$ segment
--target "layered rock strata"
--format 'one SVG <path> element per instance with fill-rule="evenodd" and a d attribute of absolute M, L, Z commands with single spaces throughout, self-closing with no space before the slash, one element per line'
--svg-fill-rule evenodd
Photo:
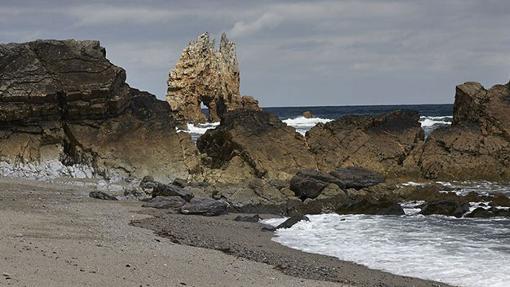
<path fill-rule="evenodd" d="M 172 110 L 180 121 L 198 123 L 202 123 L 207 120 L 215 122 L 220 120 L 226 112 L 237 110 L 259 110 L 258 103 L 254 98 L 240 95 L 240 76 L 238 62 L 235 49 L 235 44 L 227 39 L 226 35 L 222 33 L 219 50 L 215 49 L 214 40 L 210 40 L 208 33 L 204 33 L 186 47 L 182 53 L 175 67 L 169 74 L 167 100 Z M 201 109 L 201 103 L 209 109 L 209 115 L 208 120 Z"/>
<path fill-rule="evenodd" d="M 54 167 L 65 171 L 64 167 L 81 166 L 89 167 L 83 176 L 101 175 L 106 177 L 123 176 L 142 176 L 150 174 L 158 178 L 186 177 L 196 166 L 196 151 L 188 134 L 178 134 L 167 103 L 158 100 L 152 95 L 129 87 L 126 83 L 126 74 L 123 69 L 112 64 L 106 58 L 106 52 L 97 41 L 82 41 L 68 40 L 64 41 L 47 40 L 18 44 L 0 45 L 0 160 L 3 168 L 25 166 L 33 167 L 35 173 L 48 173 L 44 170 L 38 171 L 37 167 Z"/>

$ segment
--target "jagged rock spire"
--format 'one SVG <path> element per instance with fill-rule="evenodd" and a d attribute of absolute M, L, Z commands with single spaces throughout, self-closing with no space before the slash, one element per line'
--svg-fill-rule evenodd
<path fill-rule="evenodd" d="M 206 118 L 201 109 L 201 102 L 209 108 L 209 121 L 219 121 L 223 114 L 228 111 L 240 109 L 259 109 L 257 101 L 250 97 L 241 97 L 240 92 L 240 76 L 235 44 L 228 39 L 224 32 L 221 37 L 219 49 L 216 51 L 214 40 L 211 40 L 208 33 L 203 33 L 196 40 L 191 42 L 183 51 L 175 67 L 169 74 L 167 98 L 173 112 L 183 121 L 198 123 L 205 122 Z"/>

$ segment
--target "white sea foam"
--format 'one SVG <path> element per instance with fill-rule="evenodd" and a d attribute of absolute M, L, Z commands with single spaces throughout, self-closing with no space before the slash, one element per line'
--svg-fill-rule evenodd
<path fill-rule="evenodd" d="M 510 197 L 510 186 L 505 184 L 501 184 L 487 181 L 481 181 L 473 182 L 469 181 L 461 182 L 445 182 L 437 181 L 436 183 L 446 186 L 447 190 L 441 192 L 453 192 L 459 195 L 464 196 L 472 192 L 477 194 L 486 196 L 495 194 L 500 193 Z"/>
<path fill-rule="evenodd" d="M 425 137 L 428 137 L 432 131 L 440 127 L 445 126 L 451 125 L 453 118 L 452 116 L 421 116 L 420 118 L 420 122 L 425 134 Z"/>
<path fill-rule="evenodd" d="M 316 118 L 306 118 L 302 116 L 294 118 L 289 118 L 282 121 L 286 123 L 286 124 L 296 129 L 296 131 L 304 135 L 306 132 L 319 123 L 326 123 L 332 121 L 332 119 Z"/>
<path fill-rule="evenodd" d="M 309 252 L 333 256 L 338 258 L 363 264 L 371 268 L 379 269 L 398 274 L 439 281 L 459 286 L 474 287 L 506 287 L 510 281 L 510 231 L 510 219 L 456 219 L 438 216 L 379 216 L 323 214 L 324 215 L 309 215 L 310 222 L 302 221 L 290 228 L 276 231 L 274 240 L 289 247 Z M 264 222 L 276 225 L 285 219 L 274 219 Z"/>
<path fill-rule="evenodd" d="M 298 116 L 298 117 L 281 120 L 288 125 L 295 128 L 297 132 L 298 132 L 304 135 L 306 132 L 319 123 L 325 123 L 333 121 L 333 119 L 322 118 L 316 117 L 310 118 L 306 118 L 302 116 Z M 421 125 L 425 132 L 426 137 L 435 129 L 442 126 L 450 125 L 452 120 L 452 116 L 421 116 L 420 121 Z M 197 125 L 189 123 L 187 124 L 187 128 L 182 130 L 178 129 L 180 131 L 187 132 L 191 134 L 194 141 L 199 137 L 204 134 L 207 130 L 216 128 L 220 123 L 218 122 L 212 122 L 214 123 L 197 124 Z"/>
<path fill-rule="evenodd" d="M 215 129 L 218 125 L 219 126 L 220 122 L 214 122 L 210 123 L 198 124 L 197 125 L 190 123 L 187 124 L 187 128 L 183 130 L 179 129 L 177 129 L 178 133 L 179 131 L 190 133 L 193 141 L 196 141 L 201 135 L 205 134 L 207 130 L 211 129 Z"/>

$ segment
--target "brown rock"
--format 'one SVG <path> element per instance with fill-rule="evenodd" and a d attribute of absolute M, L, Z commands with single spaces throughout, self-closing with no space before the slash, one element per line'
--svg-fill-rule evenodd
<path fill-rule="evenodd" d="M 348 167 L 352 166 L 364 168 L 381 173 L 386 176 L 398 176 L 417 172 L 413 164 L 408 164 L 406 160 L 412 155 L 412 151 L 423 143 L 424 137 L 419 121 L 418 113 L 410 111 L 397 111 L 376 116 L 346 116 L 325 124 L 319 124 L 310 130 L 306 135 L 307 141 L 311 152 L 315 155 L 319 169 L 324 170 L 332 170 L 338 167 Z"/>
<path fill-rule="evenodd" d="M 497 85 L 488 90 L 478 83 L 470 82 L 457 86 L 452 127 L 439 129 L 433 132 L 425 144 L 419 162 L 424 176 L 428 178 L 441 179 L 472 180 L 476 179 L 491 180 L 505 180 L 510 178 L 510 103 L 508 99 L 510 95 L 510 85 Z"/>
<path fill-rule="evenodd" d="M 222 170 L 220 177 L 235 173 L 238 181 L 242 181 L 244 176 L 264 177 L 288 180 L 299 170 L 307 168 L 316 168 L 314 156 L 307 149 L 304 138 L 292 128 L 283 123 L 274 115 L 266 112 L 254 111 L 245 111 L 241 112 L 234 112 L 226 114 L 220 125 L 216 129 L 207 131 L 197 142 L 198 149 L 208 157 L 206 164 L 213 169 Z M 236 164 L 236 169 L 229 169 L 230 164 Z M 250 172 L 242 171 L 247 168 Z"/>
<path fill-rule="evenodd" d="M 181 121 L 199 123 L 205 122 L 206 118 L 201 109 L 201 102 L 209 108 L 209 121 L 219 121 L 226 112 L 240 109 L 251 110 L 259 110 L 258 102 L 251 97 L 241 96 L 239 88 L 240 84 L 239 69 L 234 43 L 228 40 L 225 34 L 222 34 L 219 50 L 215 50 L 214 42 L 209 39 L 208 33 L 203 33 L 196 41 L 192 42 L 184 50 L 176 66 L 169 74 L 167 100 L 171 107 Z"/>
<path fill-rule="evenodd" d="M 98 175 L 110 176 L 143 176 L 149 174 L 160 180 L 170 180 L 176 177 L 186 177 L 197 168 L 197 152 L 188 134 L 177 134 L 168 104 L 158 100 L 153 95 L 130 88 L 125 82 L 126 75 L 124 70 L 111 64 L 105 57 L 105 49 L 96 41 L 64 41 L 48 40 L 17 44 L 0 45 L 0 154 L 2 161 L 12 165 L 50 161 L 59 162 L 66 166 L 87 165 Z"/>

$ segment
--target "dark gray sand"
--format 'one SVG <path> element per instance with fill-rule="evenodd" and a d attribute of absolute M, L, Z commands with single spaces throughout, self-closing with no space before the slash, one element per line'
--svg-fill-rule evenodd
<path fill-rule="evenodd" d="M 262 224 L 258 223 L 238 222 L 232 219 L 238 215 L 233 214 L 217 217 L 208 217 L 173 214 L 163 210 L 148 209 L 143 212 L 154 217 L 133 221 L 131 225 L 151 229 L 157 234 L 179 244 L 218 250 L 227 254 L 271 265 L 277 270 L 294 277 L 317 280 L 335 282 L 356 286 L 400 287 L 451 286 L 446 284 L 390 274 L 386 272 L 371 269 L 358 264 L 342 261 L 332 257 L 308 253 L 286 247 L 271 240 L 273 232 L 261 231 Z"/>

